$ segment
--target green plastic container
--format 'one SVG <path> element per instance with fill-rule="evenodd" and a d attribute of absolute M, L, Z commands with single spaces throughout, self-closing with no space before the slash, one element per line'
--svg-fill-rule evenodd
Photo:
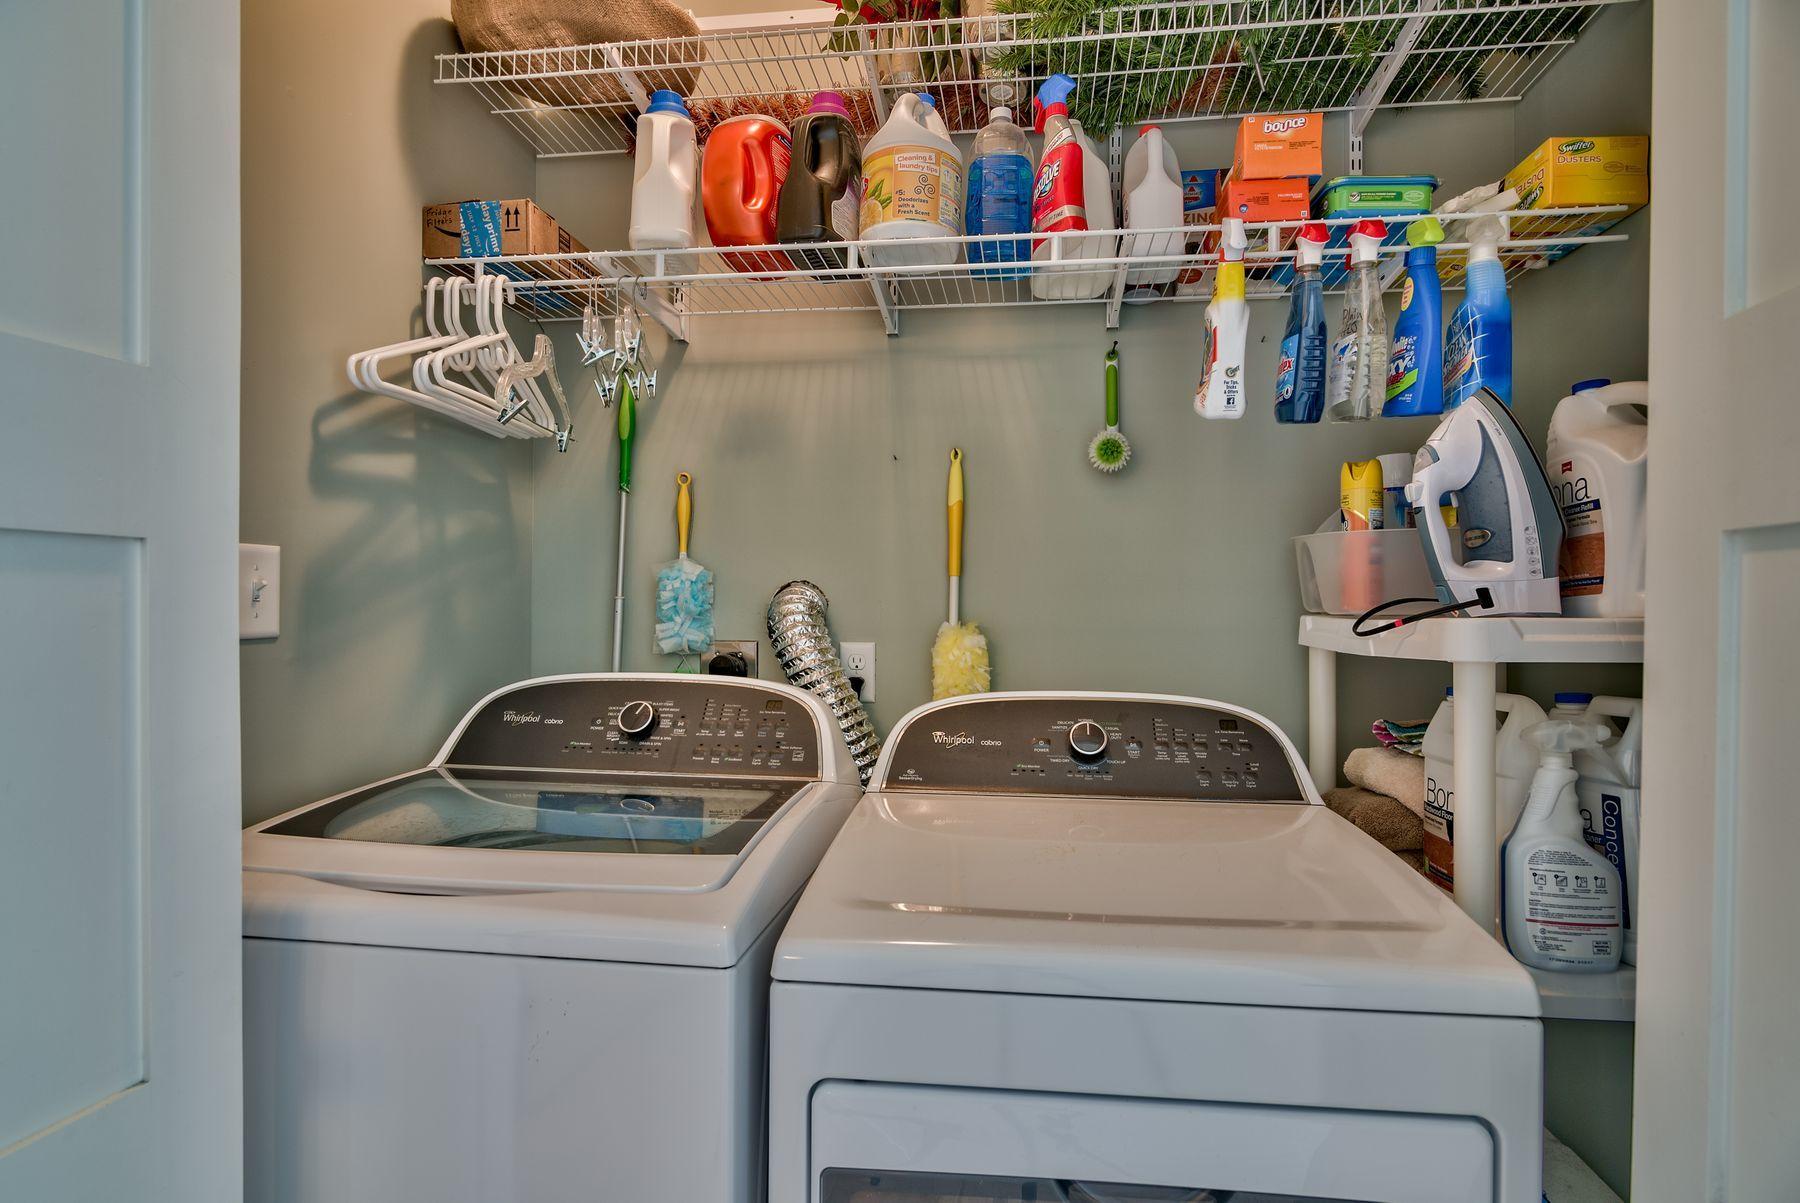
<path fill-rule="evenodd" d="M 1431 176 L 1341 176 L 1328 181 L 1316 196 L 1316 209 L 1321 217 L 1399 216 L 1430 212 L 1438 179 Z"/>

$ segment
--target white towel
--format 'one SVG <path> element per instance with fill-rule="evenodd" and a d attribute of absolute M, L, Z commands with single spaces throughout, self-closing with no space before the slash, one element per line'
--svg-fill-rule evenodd
<path fill-rule="evenodd" d="M 1423 816 L 1425 795 L 1424 764 L 1421 758 L 1386 747 L 1361 747 L 1352 751 L 1345 764 L 1345 775 L 1355 786 L 1394 798 L 1416 814 Z"/>

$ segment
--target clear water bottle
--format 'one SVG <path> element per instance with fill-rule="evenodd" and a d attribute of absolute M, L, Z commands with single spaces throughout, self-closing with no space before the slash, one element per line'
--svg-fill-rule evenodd
<path fill-rule="evenodd" d="M 1031 201 L 1033 174 L 1030 147 L 1022 130 L 1014 123 L 1009 107 L 997 106 L 990 111 L 989 123 L 978 132 L 971 148 L 967 190 L 966 229 L 969 235 L 1027 235 L 1032 230 Z M 1030 241 L 1027 237 L 969 244 L 969 259 L 976 263 L 1022 264 L 1018 267 L 974 270 L 974 276 L 993 279 L 1022 279 L 1029 273 Z"/>

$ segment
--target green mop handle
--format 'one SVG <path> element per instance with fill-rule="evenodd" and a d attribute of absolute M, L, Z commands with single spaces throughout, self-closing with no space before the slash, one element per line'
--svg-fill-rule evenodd
<path fill-rule="evenodd" d="M 631 488 L 632 449 L 635 436 L 635 394 L 629 379 L 622 371 L 618 378 L 619 408 L 618 415 L 619 461 L 619 488 L 622 493 L 629 493 Z"/>
<path fill-rule="evenodd" d="M 1109 428 L 1115 428 L 1119 425 L 1118 345 L 1115 341 L 1105 357 L 1105 383 L 1106 423 Z"/>

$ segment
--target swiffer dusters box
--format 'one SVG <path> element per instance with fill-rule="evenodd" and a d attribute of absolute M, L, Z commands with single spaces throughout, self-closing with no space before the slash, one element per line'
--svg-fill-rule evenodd
<path fill-rule="evenodd" d="M 1610 205 L 1629 206 L 1619 213 L 1553 218 L 1514 218 L 1510 226 L 1513 237 L 1538 238 L 1569 234 L 1584 235 L 1600 234 L 1649 201 L 1649 140 L 1647 136 L 1616 136 L 1608 137 L 1552 137 L 1541 144 L 1504 177 L 1504 186 L 1520 193 L 1518 211 Z M 1551 259 L 1561 258 L 1576 247 L 1557 246 L 1548 253 Z"/>
<path fill-rule="evenodd" d="M 1322 175 L 1323 113 L 1302 113 L 1243 116 L 1238 127 L 1232 172 L 1241 180 L 1265 180 Z"/>

